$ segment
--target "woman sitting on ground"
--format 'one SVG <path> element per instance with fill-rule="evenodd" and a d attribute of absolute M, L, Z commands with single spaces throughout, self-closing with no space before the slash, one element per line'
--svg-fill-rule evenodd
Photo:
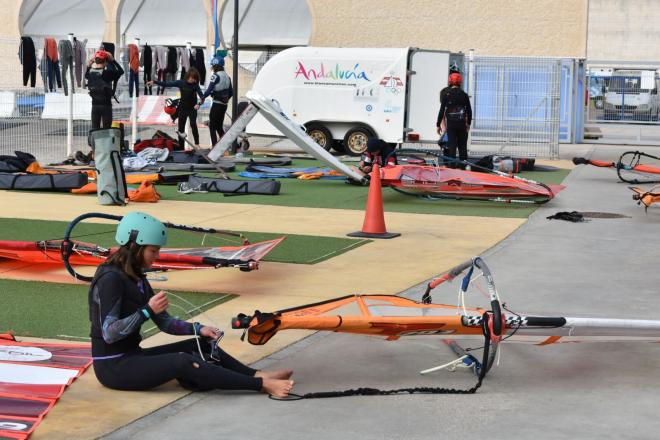
<path fill-rule="evenodd" d="M 176 378 L 185 388 L 201 391 L 215 389 L 260 391 L 279 397 L 286 397 L 293 386 L 290 370 L 270 371 L 258 371 L 243 364 L 220 349 L 217 343 L 221 333 L 217 328 L 176 319 L 167 313 L 168 303 L 167 292 L 161 291 L 155 294 L 143 273 L 158 258 L 160 247 L 166 244 L 167 229 L 161 222 L 148 214 L 133 212 L 125 216 L 117 227 L 116 240 L 121 246 L 96 272 L 89 291 L 89 314 L 91 322 L 92 355 L 96 377 L 106 387 L 119 390 L 148 390 Z M 196 336 L 176 343 L 148 348 L 141 348 L 140 328 L 147 320 L 153 320 L 162 331 L 175 335 L 194 335 Z"/>

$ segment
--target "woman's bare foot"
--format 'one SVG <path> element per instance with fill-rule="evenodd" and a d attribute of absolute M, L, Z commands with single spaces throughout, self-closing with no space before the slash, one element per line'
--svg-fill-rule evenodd
<path fill-rule="evenodd" d="M 262 391 L 270 395 L 280 398 L 284 398 L 288 396 L 295 382 L 291 380 L 283 380 L 277 379 L 263 378 L 262 387 Z"/>
<path fill-rule="evenodd" d="M 289 379 L 292 375 L 294 371 L 287 369 L 283 370 L 269 371 L 258 371 L 255 373 L 255 377 L 260 377 L 266 379 Z"/>

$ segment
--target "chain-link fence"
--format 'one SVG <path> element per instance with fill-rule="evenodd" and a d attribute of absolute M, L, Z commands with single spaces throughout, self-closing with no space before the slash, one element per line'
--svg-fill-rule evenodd
<path fill-rule="evenodd" d="M 91 59 L 98 48 L 85 48 L 80 67 L 74 61 L 66 73 L 66 92 L 61 59 L 56 63 L 49 60 L 44 54 L 43 39 L 34 39 L 36 70 L 32 73 L 29 68 L 24 84 L 24 72 L 19 55 L 20 39 L 6 38 L 0 40 L 0 139 L 0 154 L 12 154 L 16 150 L 28 152 L 36 156 L 40 162 L 47 163 L 60 161 L 67 157 L 69 147 L 72 153 L 77 150 L 88 151 L 88 133 L 91 128 L 91 101 L 84 78 L 87 60 Z M 152 89 L 153 95 L 145 95 L 143 75 L 144 67 L 140 67 L 138 88 L 140 96 L 133 99 L 129 92 L 128 57 L 126 48 L 117 48 L 114 55 L 126 72 L 117 83 L 115 93 L 116 99 L 113 103 L 113 120 L 124 122 L 127 138 L 145 139 L 151 138 L 156 130 L 162 130 L 176 138 L 176 127 L 162 111 L 166 97 L 177 98 L 178 90 L 174 88 L 167 89 L 159 96 L 155 85 Z M 207 127 L 211 100 L 207 99 L 198 112 L 198 123 L 201 146 L 207 146 L 211 143 Z M 134 136 L 131 116 L 133 105 L 137 112 Z M 180 79 L 181 69 L 177 70 L 169 79 Z M 207 72 L 206 79 L 207 84 L 212 73 Z"/>
<path fill-rule="evenodd" d="M 468 87 L 471 95 L 474 119 L 470 136 L 470 153 L 475 154 L 502 154 L 525 157 L 558 157 L 558 150 L 560 119 L 561 60 L 548 58 L 504 57 L 481 57 L 476 57 L 468 69 Z"/>

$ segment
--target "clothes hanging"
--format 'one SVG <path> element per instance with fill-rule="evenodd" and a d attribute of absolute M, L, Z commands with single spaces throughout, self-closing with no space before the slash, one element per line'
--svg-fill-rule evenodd
<path fill-rule="evenodd" d="M 139 69 L 140 65 L 139 54 L 139 49 L 137 45 L 133 44 L 129 44 L 128 47 L 129 81 L 129 96 L 133 97 L 133 92 L 135 89 L 135 96 L 139 96 Z"/>
<path fill-rule="evenodd" d="M 82 88 L 84 84 L 82 82 L 84 69 L 86 65 L 87 59 L 86 54 L 86 50 L 87 38 L 81 41 L 74 37 L 73 51 L 74 55 L 75 76 L 77 85 L 80 88 Z"/>
<path fill-rule="evenodd" d="M 37 67 L 35 48 L 34 43 L 31 37 L 21 37 L 21 42 L 19 48 L 19 58 L 23 68 L 23 85 L 26 86 L 29 78 L 31 87 L 35 87 L 36 79 L 36 65 Z"/>
<path fill-rule="evenodd" d="M 169 80 L 175 80 L 178 69 L 178 53 L 177 48 L 172 46 L 167 46 L 167 65 L 166 74 L 167 72 L 166 79 Z"/>
<path fill-rule="evenodd" d="M 56 39 L 48 37 L 44 39 L 44 57 L 46 60 L 46 70 L 48 82 L 48 86 L 47 91 L 53 92 L 62 87 L 62 83 L 57 45 Z"/>
<path fill-rule="evenodd" d="M 71 92 L 75 93 L 73 69 L 74 55 L 73 50 L 73 46 L 69 40 L 60 40 L 58 46 L 59 58 L 61 61 L 61 69 L 63 86 L 65 95 L 68 95 L 68 88 L 67 73 L 68 71 L 71 81 Z"/>
<path fill-rule="evenodd" d="M 186 72 L 190 69 L 191 65 L 190 64 L 190 51 L 186 48 L 177 48 L 178 55 L 180 59 L 181 67 L 181 74 L 180 78 L 183 79 Z"/>
<path fill-rule="evenodd" d="M 153 51 L 154 57 L 155 75 L 157 80 L 161 81 L 165 81 L 165 74 L 167 67 L 167 63 L 168 51 L 166 47 L 160 46 L 156 46 Z M 159 86 L 157 89 L 156 94 L 163 95 L 165 88 Z"/>
<path fill-rule="evenodd" d="M 153 63 L 152 50 L 149 45 L 145 44 L 142 50 L 142 55 L 140 59 L 140 64 L 143 68 L 144 92 L 145 95 L 149 94 L 149 95 L 153 94 L 152 87 L 147 85 L 147 81 L 148 82 L 152 80 L 152 73 Z"/>
<path fill-rule="evenodd" d="M 206 69 L 203 49 L 197 48 L 195 51 L 195 59 L 194 66 L 200 74 L 200 84 L 205 84 L 206 74 Z"/>

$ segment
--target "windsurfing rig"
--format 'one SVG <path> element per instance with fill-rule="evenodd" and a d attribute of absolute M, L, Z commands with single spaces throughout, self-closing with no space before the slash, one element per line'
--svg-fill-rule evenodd
<path fill-rule="evenodd" d="M 246 334 L 250 344 L 263 345 L 279 330 L 287 328 L 301 328 L 313 330 L 324 330 L 384 336 L 389 340 L 394 340 L 404 335 L 428 334 L 446 331 L 437 329 L 443 326 L 435 323 L 418 323 L 415 316 L 402 316 L 395 318 L 391 316 L 376 316 L 377 308 L 404 307 L 416 307 L 421 310 L 427 308 L 431 300 L 430 291 L 442 283 L 452 280 L 467 270 L 461 285 L 461 290 L 464 295 L 476 268 L 481 271 L 480 275 L 486 279 L 490 296 L 491 310 L 471 309 L 479 315 L 470 315 L 469 327 L 471 335 L 479 335 L 483 336 L 482 355 L 480 360 L 455 343 L 453 349 L 465 352 L 462 359 L 469 358 L 477 376 L 477 382 L 473 387 L 466 389 L 435 387 L 421 387 L 384 390 L 373 388 L 361 388 L 339 391 L 307 393 L 303 395 L 291 394 L 286 398 L 269 397 L 276 400 L 295 400 L 363 395 L 426 394 L 474 394 L 481 386 L 496 357 L 497 349 L 502 338 L 505 326 L 503 312 L 490 270 L 481 258 L 476 257 L 452 269 L 442 277 L 435 279 L 430 283 L 424 296 L 425 303 L 418 303 L 401 297 L 386 295 L 353 295 L 299 307 L 282 310 L 272 313 L 262 313 L 256 310 L 252 316 L 241 314 L 232 319 L 232 328 L 244 330 L 241 340 L 245 340 Z M 335 311 L 343 307 L 357 305 L 364 314 L 360 316 L 318 316 L 320 311 Z M 458 326 L 460 317 L 455 315 L 453 319 L 453 326 Z M 318 313 L 310 317 L 310 309 Z M 467 312 L 463 304 L 463 312 Z M 316 318 L 317 326 L 313 322 Z"/>
<path fill-rule="evenodd" d="M 575 165 L 590 165 L 602 168 L 615 168 L 620 181 L 632 184 L 660 183 L 660 157 L 639 151 L 627 151 L 620 156 L 617 162 L 611 162 L 588 159 L 581 157 L 574 157 L 572 160 Z M 656 165 L 641 162 L 649 160 L 658 161 Z"/>
<path fill-rule="evenodd" d="M 551 186 L 533 180 L 512 175 L 446 156 L 434 151 L 417 149 L 399 149 L 395 151 L 398 157 L 407 156 L 424 156 L 434 158 L 432 163 L 424 159 L 404 165 L 391 165 L 381 168 L 381 181 L 383 186 L 387 186 L 400 193 L 429 200 L 453 199 L 458 200 L 475 200 L 510 203 L 543 204 L 551 200 L 563 187 L 559 185 Z M 472 168 L 468 170 L 447 167 L 446 164 L 454 164 Z"/>
<path fill-rule="evenodd" d="M 234 252 L 235 258 L 220 258 L 213 256 L 213 252 L 208 250 L 213 248 L 198 248 L 196 249 L 161 249 L 159 257 L 153 265 L 153 269 L 157 270 L 235 267 L 243 271 L 250 271 L 258 268 L 258 258 L 253 258 L 254 255 L 249 252 L 246 253 L 247 257 L 239 258 L 240 252 Z M 80 257 L 84 260 L 90 257 L 98 263 L 99 259 L 107 258 L 114 250 L 86 243 L 79 243 L 72 240 L 72 234 L 75 228 L 81 221 L 94 218 L 119 221 L 124 217 L 102 213 L 87 213 L 79 216 L 69 223 L 64 234 L 62 241 L 53 243 L 53 246 L 59 246 L 62 261 L 67 270 L 74 278 L 91 283 L 92 277 L 78 273 L 73 267 L 71 260 L 72 256 Z M 162 222 L 168 228 L 208 234 L 217 234 L 232 235 L 242 239 L 244 246 L 249 243 L 242 234 L 216 229 Z M 268 248 L 266 252 L 279 243 L 282 239 L 274 241 Z"/>
<path fill-rule="evenodd" d="M 474 387 L 462 390 L 439 388 L 410 388 L 384 391 L 371 388 L 324 393 L 309 393 L 295 398 L 334 397 L 357 395 L 393 394 L 406 393 L 472 394 L 478 389 L 495 362 L 500 344 L 506 341 L 544 346 L 566 342 L 635 342 L 660 343 L 660 320 L 595 318 L 556 316 L 530 316 L 514 312 L 501 301 L 490 270 L 480 256 L 459 265 L 429 282 L 420 302 L 394 295 L 351 295 L 269 313 L 255 312 L 251 315 L 240 314 L 232 320 L 232 328 L 245 330 L 242 338 L 255 345 L 265 344 L 279 331 L 289 329 L 319 330 L 377 336 L 393 341 L 405 336 L 430 336 L 449 341 L 449 347 L 461 357 L 460 361 L 470 365 L 479 378 Z M 431 291 L 440 285 L 461 276 L 457 305 L 432 303 Z M 471 292 L 479 291 L 487 298 L 490 310 L 466 306 L 465 300 L 469 288 Z M 462 348 L 456 341 L 483 340 L 483 346 L 474 348 Z M 454 362 L 421 372 L 426 373 L 457 364 Z M 483 350 L 480 360 L 474 354 L 479 348 Z"/>

